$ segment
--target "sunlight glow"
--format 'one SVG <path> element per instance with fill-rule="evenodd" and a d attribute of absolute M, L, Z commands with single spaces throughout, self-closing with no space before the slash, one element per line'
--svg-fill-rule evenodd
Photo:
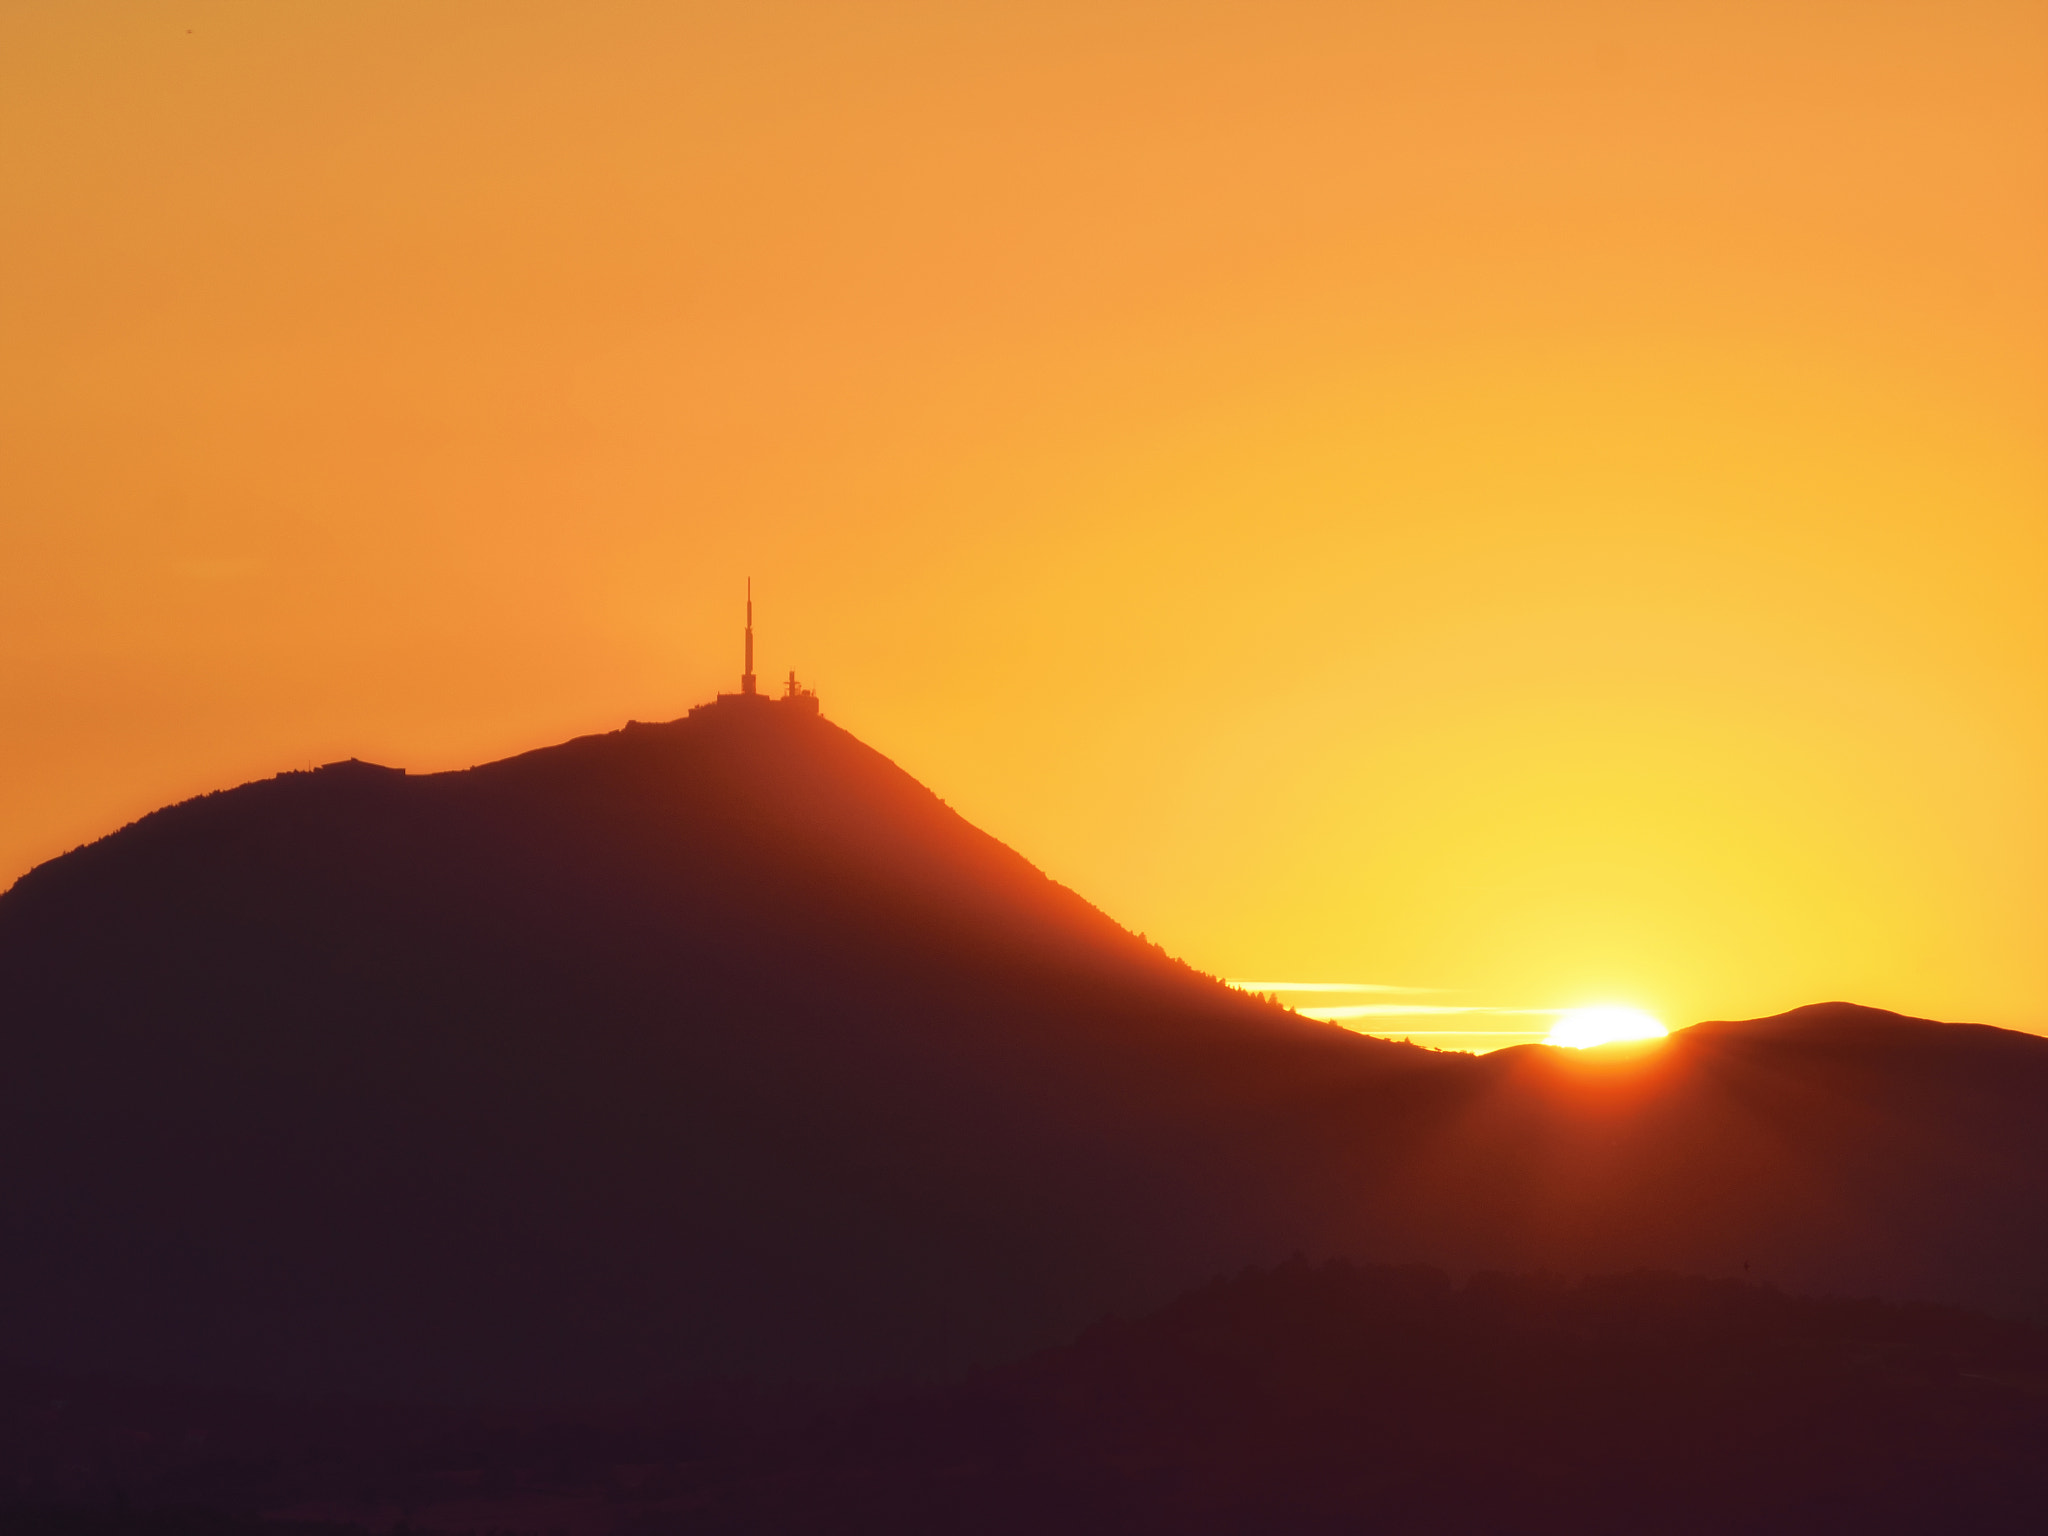
<path fill-rule="evenodd" d="M 1619 1006 L 1594 1006 L 1569 1010 L 1560 1015 L 1544 1043 L 1552 1046 L 1583 1049 L 1619 1042 L 1664 1038 L 1669 1032 L 1662 1023 L 1641 1010 Z"/>
<path fill-rule="evenodd" d="M 1293 1010 L 1304 1016 L 1328 1022 L 1367 1017 L 1391 1017 L 1458 1014 L 1509 1015 L 1548 1014 L 1556 1010 L 1512 1009 L 1478 1006 L 1421 1005 L 1401 1003 L 1397 1004 L 1342 1005 L 1303 1007 Z M 1517 1033 L 1541 1035 L 1541 1029 Z"/>

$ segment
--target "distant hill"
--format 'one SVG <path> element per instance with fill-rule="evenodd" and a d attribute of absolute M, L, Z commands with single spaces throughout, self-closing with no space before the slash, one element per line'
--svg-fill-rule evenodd
<path fill-rule="evenodd" d="M 1694 1025 L 1654 1048 L 1573 1052 L 1529 1045 L 1478 1057 L 1448 1090 L 1375 1192 L 1377 1219 L 1419 1253 L 1450 1264 L 1595 1272 L 1643 1265 L 1770 1280 L 1802 1289 L 1947 1300 L 2048 1322 L 2048 1038 L 1974 1025 L 1945 1024 L 1832 1002 L 1767 1019 Z"/>
<path fill-rule="evenodd" d="M 766 701 L 735 701 L 461 772 L 416 776 L 351 761 L 179 804 L 28 874 L 0 902 L 0 1355 L 256 1388 L 561 1401 L 714 1376 L 873 1379 L 1007 1357 L 1057 1340 L 1110 1309 L 1140 1310 L 1221 1271 L 1305 1252 L 1583 1271 L 1643 1264 L 1971 1302 L 2015 1312 L 2048 1306 L 2048 1041 L 1834 1006 L 1749 1025 L 1704 1025 L 1623 1063 L 1529 1047 L 1474 1060 L 1365 1039 L 1238 995 L 1116 926 L 836 726 Z"/>

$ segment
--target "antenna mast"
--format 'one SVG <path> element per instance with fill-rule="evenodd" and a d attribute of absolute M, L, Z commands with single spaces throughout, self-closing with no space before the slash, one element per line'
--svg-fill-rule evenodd
<path fill-rule="evenodd" d="M 751 577 L 747 581 L 745 644 L 745 664 L 741 685 L 743 694 L 751 696 L 757 692 L 754 662 L 751 585 Z"/>

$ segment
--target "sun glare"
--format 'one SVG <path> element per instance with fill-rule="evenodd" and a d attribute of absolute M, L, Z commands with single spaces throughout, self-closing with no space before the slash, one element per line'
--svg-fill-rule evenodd
<path fill-rule="evenodd" d="M 1544 1043 L 1552 1046 L 1583 1049 L 1619 1042 L 1664 1038 L 1669 1032 L 1662 1023 L 1638 1009 L 1618 1006 L 1595 1006 L 1569 1010 L 1560 1016 Z"/>

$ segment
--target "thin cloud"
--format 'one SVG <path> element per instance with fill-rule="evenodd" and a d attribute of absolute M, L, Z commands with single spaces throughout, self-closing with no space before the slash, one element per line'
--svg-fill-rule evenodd
<path fill-rule="evenodd" d="M 1443 989 L 1351 982 L 1330 983 L 1295 981 L 1262 981 L 1227 979 L 1226 984 L 1237 989 L 1253 992 L 1275 992 L 1412 994 L 1419 995 L 1437 992 Z"/>
<path fill-rule="evenodd" d="M 1328 1022 L 1367 1017 L 1393 1017 L 1431 1015 L 1473 1015 L 1502 1016 L 1513 1015 L 1555 1017 L 1567 1010 L 1538 1008 L 1513 1008 L 1411 1004 L 1363 1004 L 1305 1008 L 1294 1010 L 1305 1016 Z"/>
<path fill-rule="evenodd" d="M 1540 1030 L 1474 1030 L 1403 1030 L 1398 1033 L 1401 1039 L 1447 1038 L 1458 1039 L 1494 1039 L 1541 1040 L 1547 1032 Z M 1368 1031 L 1354 1031 L 1366 1034 L 1373 1033 Z"/>
<path fill-rule="evenodd" d="M 1527 1008 L 1392 1001 L 1369 1003 L 1340 1003 L 1294 1007 L 1294 1013 L 1322 1022 L 1335 1023 L 1361 1033 L 1418 1038 L 1514 1041 L 1542 1040 L 1551 1030 L 1551 1022 L 1570 1010 L 1559 1008 Z M 1252 994 L 1374 994 L 1416 997 L 1440 993 L 1446 989 L 1349 982 L 1266 981 L 1232 979 L 1226 984 Z M 1410 1030 L 1398 1022 L 1410 1019 L 1442 1019 L 1471 1017 L 1474 1027 Z M 1488 1028 L 1486 1023 L 1521 1017 L 1546 1021 L 1529 1028 Z"/>

